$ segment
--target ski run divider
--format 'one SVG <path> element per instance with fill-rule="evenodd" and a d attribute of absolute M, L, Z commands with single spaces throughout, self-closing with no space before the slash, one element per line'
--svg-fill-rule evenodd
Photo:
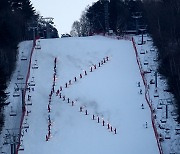
<path fill-rule="evenodd" d="M 145 77 L 145 74 L 143 70 L 142 66 L 137 50 L 135 41 L 133 37 L 132 38 L 132 42 L 136 57 L 137 62 L 139 67 L 140 72 L 145 88 L 145 98 L 150 109 L 151 113 L 151 119 L 153 128 L 157 143 L 159 151 L 160 154 L 163 154 L 162 146 L 161 145 L 158 132 L 155 124 L 155 121 L 153 113 L 152 100 L 150 98 L 149 94 L 147 81 Z"/>
<path fill-rule="evenodd" d="M 29 62 L 27 75 L 26 78 L 25 85 L 24 90 L 25 88 L 23 99 L 25 100 L 26 93 L 28 81 L 29 79 L 31 66 L 32 58 L 32 54 L 33 54 L 36 43 L 33 41 L 33 45 L 31 50 Z M 24 127 L 22 127 L 26 111 L 26 106 L 24 106 L 24 110 L 23 108 L 20 124 L 20 128 L 19 133 L 18 144 L 16 150 L 16 154 L 18 154 L 19 149 L 21 145 L 21 138 L 22 128 Z"/>

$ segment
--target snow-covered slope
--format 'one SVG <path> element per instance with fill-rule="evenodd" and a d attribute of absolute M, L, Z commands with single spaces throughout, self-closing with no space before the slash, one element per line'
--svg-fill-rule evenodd
<path fill-rule="evenodd" d="M 37 154 L 41 153 L 46 154 L 72 154 L 76 153 L 81 154 L 98 154 L 102 153 L 107 154 L 111 153 L 116 154 L 122 153 L 127 154 L 157 154 L 159 151 L 153 128 L 151 122 L 151 112 L 144 96 L 145 89 L 143 84 L 132 43 L 130 40 L 120 40 L 112 39 L 100 36 L 91 36 L 93 37 L 75 38 L 69 38 L 40 40 L 41 49 L 35 49 L 32 56 L 32 63 L 30 71 L 29 83 L 31 83 L 25 97 L 26 109 L 24 120 L 22 126 L 20 147 L 18 154 Z M 30 42 L 24 42 L 20 49 L 27 46 L 27 58 L 31 50 Z M 22 70 L 27 70 L 28 65 L 28 61 L 24 64 L 20 66 Z M 2 147 L 8 152 L 10 152 L 10 146 L 9 144 Z M 7 129 L 15 127 L 10 125 L 6 122 Z M 15 104 L 19 103 L 21 97 L 18 97 L 19 100 L 14 100 Z M 12 121 L 12 117 L 8 116 L 6 117 Z M 38 69 L 34 67 L 38 65 Z M 14 82 L 10 85 L 14 86 Z M 8 114 L 9 112 L 6 108 Z"/>
<path fill-rule="evenodd" d="M 146 86 L 146 92 L 147 90 L 146 96 L 152 111 L 152 120 L 155 126 L 157 131 L 157 135 L 161 145 L 164 154 L 180 154 L 180 126 L 177 121 L 178 116 L 176 110 L 176 106 L 174 98 L 173 100 L 173 95 L 169 92 L 166 79 L 161 75 L 158 72 L 158 63 L 159 65 L 158 56 L 158 50 L 154 45 L 153 47 L 153 42 L 151 38 L 149 36 L 145 35 L 144 36 L 144 42 L 145 43 L 141 44 L 142 40 L 142 36 L 136 36 L 134 41 L 137 51 L 137 58 L 139 61 L 140 70 Z"/>
<path fill-rule="evenodd" d="M 142 82 L 138 88 L 138 83 L 142 80 L 140 75 L 138 66 L 136 62 L 134 51 L 131 41 L 117 40 L 109 39 L 104 37 L 96 36 L 95 37 L 79 38 L 67 38 L 52 40 L 41 40 L 41 50 L 35 50 L 31 61 L 37 60 L 39 68 L 36 70 L 32 68 L 30 79 L 31 81 L 33 76 L 36 84 L 33 91 L 28 92 L 26 97 L 31 96 L 32 106 L 28 106 L 27 109 L 30 113 L 25 118 L 25 122 L 29 125 L 29 129 L 23 131 L 22 144 L 25 150 L 18 153 L 32 153 L 36 154 L 41 153 L 48 154 L 53 153 L 61 153 L 65 154 L 78 153 L 98 153 L 125 153 L 129 154 L 136 153 L 158 153 L 158 149 L 151 123 L 150 111 L 145 101 L 144 95 L 139 93 L 141 89 L 144 93 L 144 88 Z M 49 96 L 52 90 L 55 70 L 56 71 L 54 93 Z M 62 98 L 60 98 L 60 94 L 56 95 L 56 91 L 62 87 L 62 91 L 60 91 Z M 142 103 L 145 109 L 140 108 Z M 57 63 L 54 62 L 57 57 Z M 87 75 L 84 74 L 86 70 Z M 77 80 L 75 83 L 75 76 Z M 74 103 L 72 107 L 72 100 Z M 82 113 L 80 111 L 82 106 Z M 96 70 L 94 67 L 96 64 Z"/>

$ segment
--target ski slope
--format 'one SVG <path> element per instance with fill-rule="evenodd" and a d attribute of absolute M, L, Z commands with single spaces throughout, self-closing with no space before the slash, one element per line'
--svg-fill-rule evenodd
<path fill-rule="evenodd" d="M 111 153 L 116 154 L 120 153 L 131 154 L 154 154 L 159 153 L 153 129 L 151 125 L 151 116 L 150 111 L 143 94 L 144 89 L 138 66 L 136 60 L 132 42 L 127 40 L 116 40 L 94 35 L 93 37 L 77 38 L 69 38 L 41 40 L 41 49 L 34 50 L 32 58 L 32 64 L 37 59 L 38 69 L 31 69 L 30 74 L 29 82 L 34 80 L 35 84 L 32 90 L 26 92 L 26 103 L 30 102 L 33 104 L 26 106 L 28 112 L 24 119 L 24 123 L 30 127 L 22 130 L 21 143 L 19 154 L 52 154 L 58 153 L 67 154 L 81 153 L 92 154 L 97 154 L 101 153 L 106 154 Z M 57 96 L 56 91 L 62 87 L 62 90 Z M 54 86 L 54 92 L 51 97 L 49 96 Z M 55 71 L 55 85 L 53 86 Z M 144 109 L 140 106 L 143 102 Z M 57 61 L 55 66 L 55 57 Z M 140 81 L 140 87 L 137 86 Z M 142 94 L 139 93 L 142 89 Z M 28 101 L 28 94 L 30 97 Z"/>

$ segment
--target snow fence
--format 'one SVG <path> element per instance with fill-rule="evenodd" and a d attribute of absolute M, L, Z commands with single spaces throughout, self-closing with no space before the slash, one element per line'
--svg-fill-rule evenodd
<path fill-rule="evenodd" d="M 145 72 L 143 70 L 142 66 L 137 50 L 135 41 L 133 37 L 132 36 L 132 41 L 136 57 L 137 62 L 139 67 L 140 73 L 142 77 L 145 88 L 145 98 L 147 102 L 151 112 L 151 119 L 153 128 L 157 143 L 159 151 L 160 154 L 163 154 L 163 152 L 159 137 L 155 123 L 155 119 L 153 114 L 152 99 L 151 101 L 150 96 L 149 94 L 147 81 L 145 77 Z"/>
<path fill-rule="evenodd" d="M 31 62 L 32 62 L 31 58 L 32 60 L 32 55 L 34 51 L 35 45 L 36 45 L 33 41 L 33 45 L 31 50 L 29 63 L 28 70 L 26 78 L 25 85 L 24 89 L 25 89 L 23 97 L 24 101 L 25 99 L 27 86 L 30 74 Z M 19 133 L 18 144 L 16 150 L 16 154 L 18 154 L 19 149 L 21 144 L 21 138 L 22 126 L 26 111 L 26 107 L 24 107 L 24 110 L 23 110 L 20 122 L 20 128 Z"/>

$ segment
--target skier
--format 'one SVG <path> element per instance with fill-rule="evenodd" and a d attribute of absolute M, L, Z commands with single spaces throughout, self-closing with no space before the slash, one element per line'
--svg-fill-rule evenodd
<path fill-rule="evenodd" d="M 92 72 L 92 66 L 90 69 L 90 72 Z"/>
<path fill-rule="evenodd" d="M 68 99 L 68 104 L 70 100 L 68 97 L 67 101 Z"/>
<path fill-rule="evenodd" d="M 103 119 L 103 126 L 105 126 L 105 121 Z"/>
<path fill-rule="evenodd" d="M 32 100 L 31 99 L 31 96 L 29 94 L 28 96 L 28 101 Z"/>
<path fill-rule="evenodd" d="M 109 59 L 108 55 L 106 58 L 107 62 Z"/>
<path fill-rule="evenodd" d="M 99 116 L 97 120 L 98 120 L 98 124 L 100 121 Z"/>
<path fill-rule="evenodd" d="M 50 105 L 48 103 L 48 112 L 50 112 Z"/>
<path fill-rule="evenodd" d="M 140 82 L 138 82 L 138 87 L 140 87 Z"/>
<path fill-rule="evenodd" d="M 59 92 L 59 88 L 56 93 L 56 96 L 58 96 Z"/>
<path fill-rule="evenodd" d="M 82 105 L 80 108 L 80 112 L 82 112 Z"/>
<path fill-rule="evenodd" d="M 141 108 L 144 109 L 144 106 L 142 102 Z"/>
<path fill-rule="evenodd" d="M 85 112 L 85 115 L 88 115 L 87 109 Z"/>
<path fill-rule="evenodd" d="M 95 116 L 94 113 L 92 119 L 95 120 Z"/>
<path fill-rule="evenodd" d="M 140 89 L 140 94 L 142 94 L 142 89 Z"/>
<path fill-rule="evenodd" d="M 65 101 L 65 96 L 63 96 L 63 101 Z"/>
<path fill-rule="evenodd" d="M 117 131 L 115 127 L 114 132 L 116 135 L 117 133 Z"/>
<path fill-rule="evenodd" d="M 71 85 L 71 80 L 69 80 L 69 85 Z"/>
<path fill-rule="evenodd" d="M 147 123 L 146 121 L 145 127 L 148 128 Z"/>

